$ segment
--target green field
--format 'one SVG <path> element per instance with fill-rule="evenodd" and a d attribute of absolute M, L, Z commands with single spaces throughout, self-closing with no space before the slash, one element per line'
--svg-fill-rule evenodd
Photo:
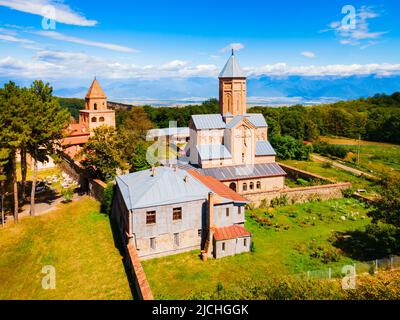
<path fill-rule="evenodd" d="M 132 299 L 130 288 L 119 251 L 115 246 L 108 216 L 101 214 L 99 208 L 99 203 L 88 197 L 84 197 L 80 200 L 72 203 L 59 205 L 57 209 L 45 215 L 32 218 L 24 218 L 18 225 L 8 224 L 4 229 L 0 229 L 0 300 L 7 299 Z M 52 290 L 44 290 L 41 285 L 43 275 L 41 271 L 44 265 L 51 265 L 55 267 L 56 273 L 56 288 Z"/>
<path fill-rule="evenodd" d="M 377 175 L 396 172 L 394 173 L 400 174 L 400 146 L 394 144 L 364 141 L 360 141 L 360 164 L 358 165 L 353 162 L 346 162 L 352 166 Z M 322 137 L 321 140 L 333 144 L 343 145 L 350 148 L 356 154 L 358 147 L 358 141 L 353 139 L 343 138 L 334 138 Z"/>
<path fill-rule="evenodd" d="M 231 257 L 203 262 L 199 258 L 199 251 L 195 251 L 142 262 L 155 297 L 161 299 L 184 299 L 203 291 L 213 292 L 220 282 L 227 289 L 240 285 L 240 281 L 254 281 L 266 279 L 271 276 L 302 273 L 307 271 L 332 267 L 336 269 L 342 265 L 356 262 L 333 247 L 329 239 L 335 231 L 348 231 L 361 228 L 369 222 L 369 218 L 364 217 L 367 211 L 363 204 L 353 199 L 343 199 L 317 202 L 281 207 L 267 213 L 265 209 L 255 209 L 247 212 L 246 228 L 252 232 L 255 251 Z M 271 226 L 261 226 L 251 215 L 268 217 L 272 224 Z M 326 261 L 322 258 L 312 257 L 322 252 L 328 256 L 334 254 L 339 261 Z M 346 220 L 341 220 L 341 216 L 345 216 Z M 279 224 L 279 228 L 275 228 L 275 224 Z"/>
<path fill-rule="evenodd" d="M 339 182 L 351 182 L 353 188 L 358 189 L 365 189 L 368 194 L 373 194 L 378 192 L 379 188 L 376 182 L 370 180 L 364 177 L 360 177 L 353 174 L 349 172 L 341 170 L 336 168 L 330 167 L 323 163 L 310 161 L 284 160 L 285 161 L 280 161 L 281 163 L 307 171 L 330 179 Z"/>

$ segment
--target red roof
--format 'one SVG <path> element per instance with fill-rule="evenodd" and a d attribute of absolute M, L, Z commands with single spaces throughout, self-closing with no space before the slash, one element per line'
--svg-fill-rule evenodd
<path fill-rule="evenodd" d="M 246 237 L 251 236 L 251 233 L 244 228 L 243 226 L 237 225 L 232 225 L 232 226 L 213 228 L 214 233 L 214 237 L 216 241 L 233 239 L 242 237 Z"/>
<path fill-rule="evenodd" d="M 186 171 L 191 174 L 194 177 L 205 185 L 214 192 L 220 196 L 234 201 L 237 202 L 243 202 L 247 203 L 249 201 L 237 193 L 213 177 L 209 176 L 205 176 L 194 170 L 190 169 Z"/>

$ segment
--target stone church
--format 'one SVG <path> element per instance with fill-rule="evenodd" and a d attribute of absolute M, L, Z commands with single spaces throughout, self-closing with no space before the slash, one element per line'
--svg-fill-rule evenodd
<path fill-rule="evenodd" d="M 79 111 L 79 122 L 70 124 L 67 129 L 67 137 L 62 142 L 64 149 L 64 153 L 68 155 L 73 160 L 80 150 L 82 145 L 86 143 L 91 135 L 93 135 L 93 130 L 101 125 L 105 125 L 115 127 L 115 111 L 107 108 L 107 98 L 97 79 L 95 77 L 85 97 L 85 109 Z"/>
<path fill-rule="evenodd" d="M 192 115 L 189 126 L 190 130 L 190 139 L 186 149 L 186 154 L 189 164 L 199 172 L 207 176 L 211 176 L 222 182 L 233 190 L 243 195 L 256 192 L 277 191 L 284 189 L 286 172 L 275 162 L 276 153 L 268 140 L 268 126 L 263 115 L 254 113 L 247 113 L 246 96 L 246 77 L 239 65 L 233 52 L 219 76 L 219 114 Z"/>

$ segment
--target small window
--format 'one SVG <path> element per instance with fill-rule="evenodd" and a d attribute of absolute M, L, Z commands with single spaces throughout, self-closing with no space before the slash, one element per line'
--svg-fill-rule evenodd
<path fill-rule="evenodd" d="M 179 237 L 179 233 L 174 233 L 174 242 L 175 246 L 179 246 L 179 239 L 180 241 Z"/>
<path fill-rule="evenodd" d="M 242 153 L 242 163 L 245 163 L 245 153 Z"/>
<path fill-rule="evenodd" d="M 156 211 L 148 211 L 146 214 L 146 224 L 155 224 L 156 222 Z"/>
<path fill-rule="evenodd" d="M 202 229 L 198 229 L 198 237 L 201 237 L 202 235 Z"/>
<path fill-rule="evenodd" d="M 92 117 L 91 121 L 93 122 L 97 122 L 97 118 L 96 117 Z"/>
<path fill-rule="evenodd" d="M 226 208 L 226 217 L 229 217 L 230 213 L 230 209 L 228 208 Z"/>
<path fill-rule="evenodd" d="M 154 238 L 150 238 L 150 245 L 151 249 L 155 250 L 156 248 L 156 238 L 152 237 Z"/>
<path fill-rule="evenodd" d="M 257 185 L 256 183 L 257 189 L 261 189 L 261 182 L 259 181 L 257 181 Z"/>
<path fill-rule="evenodd" d="M 180 207 L 178 208 L 173 208 L 173 220 L 181 220 L 182 218 L 182 208 Z"/>
<path fill-rule="evenodd" d="M 240 215 L 242 212 L 242 208 L 244 207 L 240 206 L 238 208 L 238 214 Z"/>
<path fill-rule="evenodd" d="M 247 183 L 243 183 L 242 187 L 243 191 L 247 191 Z"/>
<path fill-rule="evenodd" d="M 105 118 L 104 117 L 100 117 L 99 120 L 99 122 L 104 122 L 105 120 Z"/>
<path fill-rule="evenodd" d="M 253 190 L 254 188 L 254 183 L 252 182 L 250 182 L 250 190 Z"/>
<path fill-rule="evenodd" d="M 94 110 L 97 110 L 97 103 L 94 103 Z"/>
<path fill-rule="evenodd" d="M 225 242 L 223 242 L 222 245 L 222 251 L 225 251 Z"/>
<path fill-rule="evenodd" d="M 244 246 L 247 247 L 247 238 L 244 238 Z"/>

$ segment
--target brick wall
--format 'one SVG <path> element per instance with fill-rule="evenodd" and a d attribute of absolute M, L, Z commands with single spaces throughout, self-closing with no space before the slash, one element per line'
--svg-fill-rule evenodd
<path fill-rule="evenodd" d="M 127 245 L 128 255 L 128 260 L 130 268 L 133 273 L 133 276 L 138 295 L 139 299 L 144 300 L 153 300 L 154 298 L 146 276 L 143 268 L 141 264 L 135 248 L 132 244 Z"/>

